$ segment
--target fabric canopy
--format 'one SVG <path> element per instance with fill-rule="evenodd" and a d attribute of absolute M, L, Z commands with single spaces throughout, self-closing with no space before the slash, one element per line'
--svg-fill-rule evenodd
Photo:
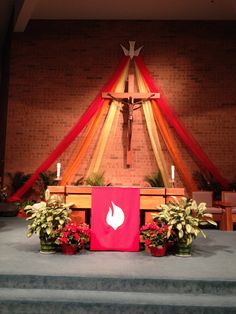
<path fill-rule="evenodd" d="M 48 157 L 36 170 L 20 189 L 14 194 L 10 197 L 8 201 L 12 202 L 17 201 L 25 194 L 38 178 L 40 174 L 48 169 L 51 165 L 66 149 L 70 145 L 83 129 L 87 124 L 93 116 L 102 105 L 104 101 L 102 97 L 102 92 L 111 92 L 119 79 L 121 74 L 129 61 L 128 57 L 124 56 L 121 60 L 120 64 L 119 64 L 117 69 L 114 74 L 110 80 L 99 93 L 97 96 L 82 116 L 71 130 L 53 151 Z"/>

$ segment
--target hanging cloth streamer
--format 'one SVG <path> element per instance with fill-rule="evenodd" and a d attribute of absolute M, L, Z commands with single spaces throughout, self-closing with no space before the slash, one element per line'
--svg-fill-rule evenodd
<path fill-rule="evenodd" d="M 100 167 L 102 159 L 108 140 L 108 138 L 110 134 L 116 114 L 120 113 L 119 107 L 117 101 L 112 101 L 110 105 L 110 106 L 107 117 L 100 135 L 99 140 L 95 149 L 89 168 L 87 172 L 86 177 L 89 177 L 92 173 L 96 173 L 99 172 Z M 119 81 L 115 89 L 115 92 L 123 92 L 125 88 L 125 84 L 127 77 L 129 67 L 129 63 L 128 63 L 125 68 L 119 79 Z"/>
<path fill-rule="evenodd" d="M 195 190 L 197 190 L 196 184 L 192 178 L 190 171 L 187 166 L 182 155 L 175 142 L 175 140 L 168 126 L 167 122 L 164 118 L 159 108 L 152 99 L 150 106 L 152 110 L 159 130 L 167 148 L 180 176 L 187 191 L 190 193 Z M 135 63 L 135 68 L 138 84 L 143 92 L 150 92 L 149 88 L 148 88 L 143 79 Z"/>
<path fill-rule="evenodd" d="M 122 59 L 117 69 L 114 74 L 110 80 L 103 88 L 88 108 L 68 134 L 65 137 L 53 151 L 46 160 L 42 163 L 25 183 L 25 184 L 16 191 L 16 193 L 11 196 L 8 200 L 10 202 L 18 201 L 25 194 L 38 178 L 41 172 L 46 171 L 51 165 L 66 149 L 74 140 L 79 134 L 102 105 L 104 101 L 101 96 L 103 92 L 110 92 L 116 84 L 119 79 L 122 72 L 129 62 L 129 58 L 125 56 Z"/>
<path fill-rule="evenodd" d="M 228 188 L 228 181 L 224 179 L 217 168 L 203 151 L 197 142 L 193 137 L 193 136 L 189 134 L 183 125 L 171 110 L 167 103 L 162 96 L 157 102 L 153 100 L 160 109 L 165 117 L 167 118 L 169 122 L 174 128 L 178 135 L 186 146 L 192 153 L 194 158 L 196 159 L 200 166 L 202 168 L 206 169 L 224 188 Z M 156 86 L 141 57 L 139 56 L 135 58 L 136 64 L 150 91 L 155 92 L 160 92 Z"/>
<path fill-rule="evenodd" d="M 161 173 L 162 177 L 165 187 L 169 187 L 170 185 L 170 181 L 169 183 L 167 168 L 165 160 L 160 141 L 153 114 L 152 109 L 151 102 L 149 101 L 145 101 L 142 106 L 144 113 L 148 131 L 156 161 L 159 169 Z M 136 66 L 135 67 L 136 75 L 139 91 L 139 92 L 146 93 L 144 92 L 149 92 L 145 85 L 144 81 L 141 76 Z"/>
<path fill-rule="evenodd" d="M 149 135 L 157 164 L 162 176 L 162 177 L 165 187 L 169 187 L 170 183 L 168 177 L 167 169 L 160 141 L 152 111 L 151 107 L 151 103 L 152 102 L 148 101 L 143 103 L 143 105 L 142 105 L 146 121 Z M 139 91 L 144 92 L 142 89 Z"/>
<path fill-rule="evenodd" d="M 72 184 L 72 182 L 80 165 L 88 150 L 89 146 L 91 143 L 96 133 L 105 113 L 108 110 L 109 100 L 105 100 L 102 106 L 89 126 L 84 138 L 78 145 L 75 150 L 64 172 L 62 179 L 60 183 L 61 186 Z"/>

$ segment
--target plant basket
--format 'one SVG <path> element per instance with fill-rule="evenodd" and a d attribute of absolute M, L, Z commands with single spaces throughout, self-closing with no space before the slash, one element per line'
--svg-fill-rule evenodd
<path fill-rule="evenodd" d="M 61 246 L 62 250 L 62 253 L 66 255 L 72 255 L 76 254 L 78 248 L 77 245 L 72 245 L 63 243 Z"/>
<path fill-rule="evenodd" d="M 150 247 L 150 249 L 151 255 L 157 257 L 165 256 L 166 255 L 167 247 L 166 245 L 162 245 L 164 246 Z"/>
<path fill-rule="evenodd" d="M 188 245 L 184 242 L 177 242 L 176 249 L 176 256 L 184 257 L 188 257 L 191 256 L 191 250 L 192 246 L 190 245 Z"/>
<path fill-rule="evenodd" d="M 40 253 L 45 254 L 54 254 L 56 252 L 55 249 L 55 245 L 53 241 L 51 240 L 40 239 Z"/>

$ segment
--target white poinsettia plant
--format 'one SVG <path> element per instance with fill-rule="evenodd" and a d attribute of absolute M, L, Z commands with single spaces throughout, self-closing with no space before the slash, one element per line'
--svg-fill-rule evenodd
<path fill-rule="evenodd" d="M 31 237 L 34 233 L 39 236 L 40 239 L 49 240 L 55 240 L 58 233 L 66 224 L 66 223 L 70 221 L 69 215 L 71 211 L 70 208 L 73 204 L 65 204 L 60 196 L 56 195 L 51 196 L 47 190 L 45 193 L 45 201 L 38 202 L 32 205 L 28 205 L 24 208 L 26 212 L 29 216 L 26 220 L 30 222 L 28 226 L 27 237 Z"/>
<path fill-rule="evenodd" d="M 197 237 L 200 232 L 206 239 L 206 235 L 200 227 L 202 225 L 211 224 L 216 225 L 216 222 L 212 220 L 212 214 L 207 212 L 206 203 L 200 203 L 198 206 L 195 200 L 182 197 L 180 202 L 176 197 L 172 197 L 173 200 L 166 204 L 161 205 L 161 211 L 154 216 L 154 220 L 157 219 L 167 224 L 169 228 L 167 236 L 169 239 L 170 235 L 176 242 L 180 242 L 185 243 L 187 246 L 192 244 L 193 239 Z"/>

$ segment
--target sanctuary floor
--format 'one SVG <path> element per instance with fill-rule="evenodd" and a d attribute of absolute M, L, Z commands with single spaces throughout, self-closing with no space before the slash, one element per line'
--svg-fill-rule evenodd
<path fill-rule="evenodd" d="M 39 253 L 39 240 L 37 236 L 28 239 L 26 236 L 27 223 L 24 219 L 15 217 L 0 217 L 0 274 L 49 275 L 105 277 L 153 278 L 190 279 L 229 280 L 236 280 L 236 232 L 225 232 L 217 230 L 205 230 L 207 237 L 205 240 L 201 235 L 193 242 L 192 256 L 186 258 L 169 255 L 164 257 L 153 257 L 148 253 L 144 251 L 136 252 L 124 252 L 104 251 L 100 252 L 88 251 L 84 251 L 73 256 L 66 256 L 60 253 L 49 255 L 44 255 Z"/>

